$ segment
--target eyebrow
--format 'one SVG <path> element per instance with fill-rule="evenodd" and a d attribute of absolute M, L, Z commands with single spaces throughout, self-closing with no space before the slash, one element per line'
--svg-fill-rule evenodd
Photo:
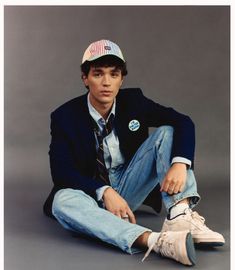
<path fill-rule="evenodd" d="M 103 72 L 102 67 L 95 67 L 91 70 L 94 72 Z M 116 67 L 115 67 L 114 67 L 109 71 L 114 72 L 122 71 L 118 68 Z"/>

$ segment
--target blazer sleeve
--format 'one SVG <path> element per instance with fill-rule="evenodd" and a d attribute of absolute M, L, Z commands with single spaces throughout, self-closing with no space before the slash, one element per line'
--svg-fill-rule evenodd
<path fill-rule="evenodd" d="M 154 102 L 143 95 L 141 90 L 142 110 L 144 114 L 144 118 L 146 122 L 149 127 L 156 127 L 164 125 L 169 125 L 173 127 L 174 131 L 173 135 L 172 158 L 177 156 L 186 158 L 192 161 L 192 169 L 194 164 L 195 142 L 195 127 L 193 122 L 190 117 L 185 115 L 178 112 L 172 108 L 166 107 Z"/>
<path fill-rule="evenodd" d="M 95 191 L 104 185 L 103 183 L 96 180 L 90 177 L 83 175 L 79 170 L 73 157 L 73 149 L 71 141 L 68 133 L 63 126 L 61 119 L 53 113 L 51 115 L 51 140 L 49 153 L 50 161 L 50 166 L 52 178 L 55 186 L 59 188 L 69 188 L 78 189 L 82 190 L 93 197 L 97 196 L 96 195 Z"/>

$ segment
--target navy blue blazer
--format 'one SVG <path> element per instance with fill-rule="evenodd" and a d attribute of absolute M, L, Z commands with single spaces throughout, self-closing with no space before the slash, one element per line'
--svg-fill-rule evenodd
<path fill-rule="evenodd" d="M 49 153 L 51 173 L 54 186 L 44 206 L 44 212 L 51 217 L 51 207 L 54 195 L 59 189 L 68 188 L 79 189 L 96 199 L 96 189 L 102 187 L 104 183 L 93 178 L 96 167 L 96 145 L 92 122 L 88 109 L 87 102 L 87 93 L 67 102 L 55 110 L 51 115 L 51 141 Z M 172 157 L 178 156 L 187 158 L 192 161 L 193 166 L 195 143 L 195 134 L 194 125 L 189 117 L 177 112 L 173 109 L 162 106 L 145 97 L 140 89 L 134 88 L 120 89 L 116 99 L 116 109 L 114 123 L 119 140 L 120 145 L 120 149 L 127 163 L 129 162 L 141 144 L 145 141 L 148 136 L 148 127 L 158 127 L 164 125 L 169 125 L 173 127 L 174 131 L 172 153 Z M 136 131 L 131 131 L 128 127 L 129 122 L 134 119 L 138 120 L 140 124 L 140 128 Z"/>

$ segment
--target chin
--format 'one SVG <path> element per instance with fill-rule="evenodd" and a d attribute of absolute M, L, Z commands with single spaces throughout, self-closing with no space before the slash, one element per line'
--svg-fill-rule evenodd
<path fill-rule="evenodd" d="M 112 103 L 114 100 L 114 98 L 108 97 L 103 97 L 99 99 L 100 103 L 107 104 L 108 103 Z"/>

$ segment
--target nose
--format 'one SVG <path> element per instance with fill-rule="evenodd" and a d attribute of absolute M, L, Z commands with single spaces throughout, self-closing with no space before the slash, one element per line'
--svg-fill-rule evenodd
<path fill-rule="evenodd" d="M 102 80 L 103 86 L 110 86 L 111 83 L 109 75 L 104 75 L 103 78 L 103 82 Z"/>

